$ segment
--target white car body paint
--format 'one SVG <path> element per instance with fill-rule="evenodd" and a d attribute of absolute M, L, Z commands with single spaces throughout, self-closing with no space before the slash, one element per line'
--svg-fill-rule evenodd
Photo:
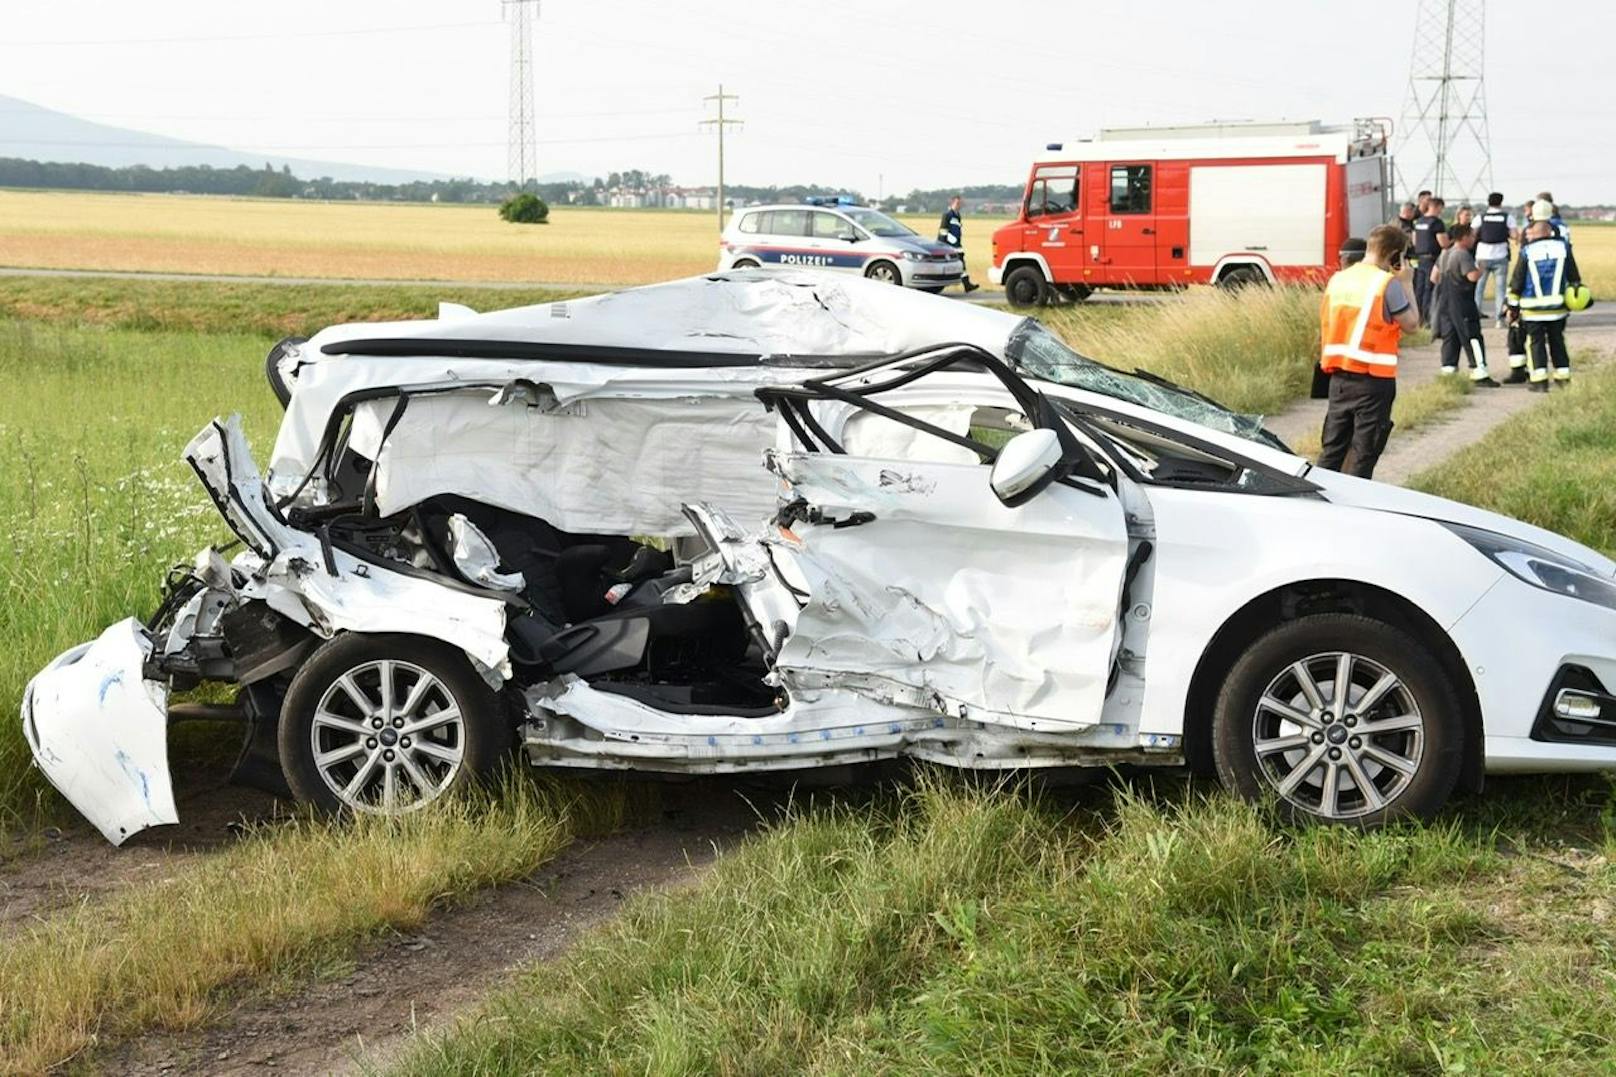
<path fill-rule="evenodd" d="M 398 418 L 389 399 L 358 407 L 349 444 L 376 459 L 378 506 L 383 513 L 439 490 L 481 499 L 573 529 L 670 535 L 691 555 L 692 582 L 668 589 L 662 602 L 696 602 L 715 584 L 733 588 L 773 664 L 766 679 L 781 705 L 748 714 L 664 710 L 565 673 L 520 687 L 527 754 L 544 765 L 702 772 L 810 766 L 904 756 L 984 769 L 1182 760 L 1190 681 L 1218 631 L 1255 598 L 1295 584 L 1334 579 L 1381 589 L 1414 606 L 1454 643 L 1477 693 L 1489 772 L 1616 768 L 1616 748 L 1532 740 L 1533 723 L 1551 680 L 1565 664 L 1582 665 L 1616 688 L 1616 611 L 1522 583 L 1443 524 L 1462 524 L 1539 545 L 1612 578 L 1616 563 L 1562 536 L 1439 498 L 1317 470 L 1280 448 L 1153 407 L 1149 385 L 1119 396 L 1038 380 L 1038 392 L 1107 422 L 1142 425 L 1298 487 L 1286 496 L 1131 480 L 1115 467 L 1115 489 L 1054 485 L 1015 509 L 997 501 L 973 452 L 836 398 L 811 401 L 813 421 L 847 452 L 805 452 L 788 426 L 754 400 L 755 390 L 824 374 L 824 356 L 886 354 L 957 340 L 1002 358 L 1026 319 L 860 280 L 805 273 L 734 273 L 487 316 L 447 309 L 438 321 L 332 328 L 281 356 L 280 370 L 293 389 L 268 479 L 261 480 L 233 419 L 209 425 L 186 454 L 226 517 L 251 546 L 230 563 L 205 550 L 195 572 L 206 585 L 179 613 L 158 657 L 212 631 L 227 607 L 259 601 L 325 639 L 342 632 L 425 634 L 463 651 L 496 688 L 512 676 L 503 599 L 329 549 L 273 506 L 297 489 L 345 396 L 397 387 L 432 388 Z M 165 684 L 141 679 L 152 643 L 136 622 L 123 622 L 40 671 L 25 697 L 24 718 L 37 763 L 111 841 L 174 818 L 164 751 Z M 884 403 L 957 436 L 990 408 L 1010 433 L 1030 425 L 1004 383 L 988 374 L 949 367 L 887 393 Z M 597 346 L 753 357 L 699 368 L 574 361 L 567 348 Z M 559 348 L 527 358 L 464 358 L 453 353 L 478 340 Z M 442 355 L 343 354 L 354 340 L 407 342 Z M 801 498 L 815 512 L 781 528 L 763 522 L 771 511 Z M 318 478 L 300 492 L 294 506 L 322 504 Z M 610 440 L 621 446 L 607 468 L 588 463 Z M 698 453 L 666 433 L 711 434 Z M 1116 453 L 1082 434 L 1090 452 Z"/>
<path fill-rule="evenodd" d="M 111 625 L 94 641 L 75 647 L 52 661 L 31 680 L 24 692 L 22 710 L 24 732 L 37 765 L 55 787 L 115 846 L 147 827 L 178 822 L 167 759 L 167 685 L 144 679 L 143 668 L 152 646 L 144 628 L 132 618 Z"/>

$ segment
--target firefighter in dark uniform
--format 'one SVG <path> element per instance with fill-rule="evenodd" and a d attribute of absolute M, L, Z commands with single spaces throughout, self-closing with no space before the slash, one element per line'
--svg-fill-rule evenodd
<path fill-rule="evenodd" d="M 937 237 L 939 241 L 947 244 L 958 251 L 963 265 L 965 254 L 962 242 L 962 221 L 960 212 L 961 198 L 957 195 L 951 198 L 939 222 Z M 965 293 L 976 291 L 980 286 L 970 281 L 968 270 L 963 273 L 961 280 Z"/>
<path fill-rule="evenodd" d="M 1424 215 L 1415 220 L 1413 227 L 1413 280 L 1416 305 L 1421 314 L 1422 324 L 1430 324 L 1432 282 L 1430 278 L 1440 253 L 1446 246 L 1446 225 L 1441 216 L 1445 205 L 1441 198 L 1433 196 L 1427 201 Z"/>
<path fill-rule="evenodd" d="M 1572 376 L 1564 334 L 1569 309 L 1567 291 L 1581 286 L 1580 273 L 1569 243 L 1556 234 L 1545 213 L 1529 227 L 1511 275 L 1507 300 L 1511 318 L 1525 324 L 1529 339 L 1528 352 L 1529 390 L 1547 392 L 1551 381 L 1566 385 Z"/>

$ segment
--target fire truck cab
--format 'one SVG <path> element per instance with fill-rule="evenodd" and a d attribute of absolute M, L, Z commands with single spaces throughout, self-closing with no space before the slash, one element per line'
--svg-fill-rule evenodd
<path fill-rule="evenodd" d="M 1091 140 L 1050 144 L 1031 166 L 1018 219 L 994 232 L 991 281 L 1003 285 L 1011 306 L 1034 306 L 1062 297 L 1080 301 L 1097 288 L 1164 289 L 1205 282 L 1233 286 L 1249 283 L 1320 280 L 1338 268 L 1341 243 L 1391 219 L 1389 121 L 1376 119 L 1329 127 L 1317 121 L 1107 129 Z"/>

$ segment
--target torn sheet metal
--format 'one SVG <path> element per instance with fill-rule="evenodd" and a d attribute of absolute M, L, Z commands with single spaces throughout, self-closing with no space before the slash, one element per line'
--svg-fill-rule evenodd
<path fill-rule="evenodd" d="M 858 460 L 829 454 L 770 452 L 770 465 L 826 522 L 793 525 L 802 542 L 796 560 L 811 594 L 778 658 L 777 667 L 788 688 L 798 675 L 857 674 L 925 690 L 969 717 L 1030 731 L 1078 730 L 1100 722 L 1119 627 L 1118 604 L 1130 545 L 1123 511 L 1115 495 L 1096 496 L 1058 485 L 1016 509 L 1003 506 L 988 489 L 988 466 Z M 870 519 L 845 527 L 856 512 Z"/>
<path fill-rule="evenodd" d="M 449 543 L 452 562 L 464 580 L 492 589 L 509 592 L 520 592 L 527 584 L 521 572 L 506 573 L 499 571 L 500 554 L 484 533 L 463 514 L 455 513 L 448 518 Z"/>
<path fill-rule="evenodd" d="M 37 764 L 55 788 L 115 846 L 147 827 L 177 822 L 167 759 L 167 685 L 143 679 L 143 670 L 152 648 L 145 629 L 132 617 L 108 627 L 97 640 L 72 648 L 45 667 L 25 688 L 22 707 L 23 730 Z"/>
<path fill-rule="evenodd" d="M 1106 725 L 1075 733 L 1020 730 L 926 710 L 882 703 L 861 691 L 834 687 L 802 691 L 783 712 L 763 717 L 669 714 L 622 695 L 599 691 L 580 679 L 569 677 L 526 691 L 529 720 L 524 723 L 524 745 L 531 762 L 540 765 L 627 769 L 639 767 L 685 773 L 720 773 L 866 762 L 903 756 L 964 768 L 995 769 L 1103 765 L 1135 759 L 1164 765 L 1180 761 L 1177 738 L 1154 738 L 1148 745 L 1128 727 Z"/>

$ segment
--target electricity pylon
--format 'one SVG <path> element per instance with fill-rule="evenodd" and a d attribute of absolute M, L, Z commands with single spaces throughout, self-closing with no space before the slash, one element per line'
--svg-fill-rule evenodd
<path fill-rule="evenodd" d="M 509 117 L 508 146 L 508 177 L 513 187 L 522 191 L 536 182 L 537 166 L 532 68 L 532 21 L 538 17 L 540 0 L 502 0 L 503 13 L 510 28 Z"/>
<path fill-rule="evenodd" d="M 1485 43 L 1485 0 L 1420 0 L 1414 31 L 1409 83 L 1396 158 L 1397 172 L 1406 198 L 1426 188 L 1454 203 L 1477 201 L 1492 189 L 1492 174 L 1484 79 Z"/>

